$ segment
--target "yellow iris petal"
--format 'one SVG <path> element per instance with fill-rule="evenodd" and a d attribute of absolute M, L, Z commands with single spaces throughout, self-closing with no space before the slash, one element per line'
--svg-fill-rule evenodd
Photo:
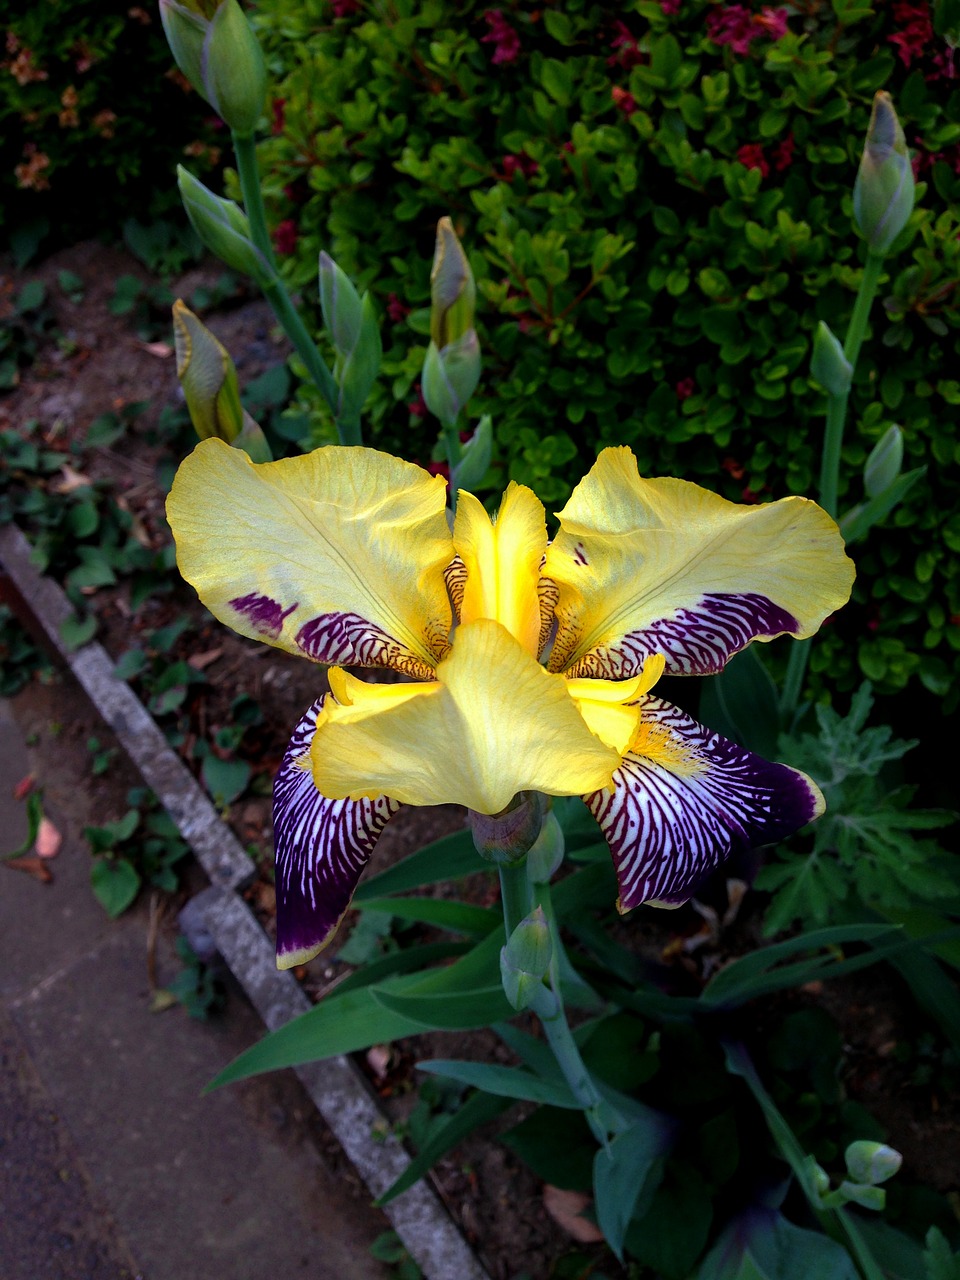
<path fill-rule="evenodd" d="M 502 624 L 527 652 L 538 656 L 541 627 L 541 615 L 538 587 L 541 565 L 547 542 L 544 508 L 530 489 L 512 482 L 505 493 L 496 520 L 492 521 L 480 502 L 468 492 L 459 494 L 454 531 L 455 548 L 464 565 L 465 577 L 459 608 L 461 622 L 466 623 L 482 618 L 494 619 Z"/>
<path fill-rule="evenodd" d="M 658 654 L 646 659 L 641 673 L 630 679 L 619 681 L 594 678 L 571 678 L 567 680 L 567 688 L 591 731 L 605 743 L 622 755 L 631 747 L 640 731 L 640 708 L 635 704 L 638 699 L 652 688 L 663 673 L 664 657 Z"/>
<path fill-rule="evenodd" d="M 179 468 L 166 508 L 176 541 L 179 567 L 214 615 L 239 632 L 322 662 L 391 666 L 422 678 L 429 675 L 445 651 L 452 617 L 442 572 L 454 554 L 445 515 L 445 482 L 413 465 L 371 449 L 327 447 L 303 456 L 255 466 L 244 453 L 214 438 L 201 443 Z"/>
<path fill-rule="evenodd" d="M 393 686 L 395 702 L 349 687 L 350 707 L 333 708 L 312 739 L 311 754 L 314 782 L 321 794 L 332 799 L 385 796 L 414 805 L 457 803 L 486 814 L 501 812 L 519 791 L 534 790 L 553 795 L 580 795 L 609 786 L 621 757 L 592 733 L 568 693 L 564 677 L 549 675 L 497 621 L 481 619 L 458 627 L 452 651 L 437 669 L 437 680 L 426 684 Z"/>
<path fill-rule="evenodd" d="M 642 480 L 629 448 L 606 448 L 559 515 L 561 531 L 548 549 L 544 574 L 559 586 L 558 633 L 551 656 L 550 669 L 569 669 L 571 674 L 632 675 L 649 651 L 665 652 L 668 671 L 701 674 L 720 670 L 730 655 L 754 639 L 767 639 L 787 631 L 799 638 L 810 635 L 848 598 L 855 571 L 835 522 L 813 502 L 794 497 L 755 506 L 738 506 L 694 484 L 671 478 Z"/>

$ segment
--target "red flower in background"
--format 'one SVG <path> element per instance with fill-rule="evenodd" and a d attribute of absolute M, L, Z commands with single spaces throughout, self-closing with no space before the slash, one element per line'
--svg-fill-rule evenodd
<path fill-rule="evenodd" d="M 294 252 L 298 237 L 298 231 L 296 223 L 291 219 L 287 219 L 280 222 L 275 228 L 273 234 L 273 242 L 277 253 L 281 255 L 288 255 Z"/>
<path fill-rule="evenodd" d="M 510 182 L 516 173 L 520 172 L 524 177 L 528 178 L 538 171 L 539 167 L 537 162 L 522 152 L 520 155 L 510 154 L 505 155 L 502 161 L 504 178 Z"/>
<path fill-rule="evenodd" d="M 614 86 L 611 90 L 611 94 L 613 101 L 616 106 L 625 116 L 629 116 L 637 110 L 637 105 L 635 100 L 629 92 L 618 86 Z"/>
<path fill-rule="evenodd" d="M 934 37 L 933 28 L 928 5 L 925 1 L 896 0 L 892 7 L 893 19 L 902 29 L 888 37 L 888 41 L 897 47 L 898 55 L 904 66 L 909 67 L 914 58 L 921 58 L 929 49 Z"/>
<path fill-rule="evenodd" d="M 395 324 L 402 322 L 410 312 L 411 308 L 403 303 L 395 293 L 390 293 L 387 300 L 386 311 L 388 317 L 391 322 Z"/>
<path fill-rule="evenodd" d="M 736 54 L 743 55 L 747 53 L 752 42 L 760 37 L 778 40 L 787 33 L 788 10 L 765 6 L 758 14 L 743 5 L 735 4 L 714 8 L 706 16 L 707 33 L 710 40 L 717 45 L 729 45 Z"/>
<path fill-rule="evenodd" d="M 740 147 L 737 152 L 737 160 L 748 169 L 759 169 L 763 178 L 769 176 L 770 166 L 763 152 L 761 145 L 756 143 L 748 143 Z"/>
<path fill-rule="evenodd" d="M 787 169 L 793 162 L 795 147 L 794 135 L 791 131 L 774 149 L 773 156 L 773 168 L 778 172 Z"/>
<path fill-rule="evenodd" d="M 517 59 L 521 51 L 519 36 L 506 20 L 500 9 L 484 12 L 483 17 L 490 29 L 489 33 L 481 38 L 481 43 L 491 43 L 495 46 L 492 61 L 495 64 L 509 64 Z"/>
<path fill-rule="evenodd" d="M 615 20 L 613 24 L 616 34 L 611 42 L 611 46 L 616 52 L 607 59 L 609 65 L 618 66 L 627 70 L 642 63 L 646 58 L 639 48 L 638 41 L 623 21 Z"/>
<path fill-rule="evenodd" d="M 696 387 L 695 381 L 692 376 L 688 376 L 678 381 L 675 385 L 675 392 L 680 403 L 688 399 L 695 393 Z"/>

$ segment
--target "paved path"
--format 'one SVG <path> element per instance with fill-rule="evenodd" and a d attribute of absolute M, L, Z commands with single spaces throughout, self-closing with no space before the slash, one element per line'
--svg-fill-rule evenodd
<path fill-rule="evenodd" d="M 40 771 L 47 811 L 65 836 L 50 885 L 0 866 L 0 1278 L 7 1280 L 271 1280 L 276 1275 L 326 1280 L 383 1280 L 386 1271 L 368 1255 L 369 1244 L 388 1225 L 318 1126 L 314 1110 L 292 1074 L 276 1074 L 203 1096 L 201 1090 L 216 1072 L 262 1033 L 261 1023 L 239 994 L 231 993 L 227 1014 L 209 1023 L 192 1022 L 180 1008 L 152 1014 L 146 965 L 147 909 L 140 908 L 110 922 L 89 889 L 90 854 L 81 837 L 82 825 L 114 816 L 91 812 L 90 786 L 68 768 L 51 714 L 71 724 L 73 694 L 66 680 L 48 697 L 17 704 L 18 725 L 9 703 L 0 702 L 0 855 L 18 846 L 25 833 L 24 805 L 13 800 L 11 787 L 33 767 Z M 161 978 L 169 980 L 177 970 L 166 941 L 160 951 Z"/>

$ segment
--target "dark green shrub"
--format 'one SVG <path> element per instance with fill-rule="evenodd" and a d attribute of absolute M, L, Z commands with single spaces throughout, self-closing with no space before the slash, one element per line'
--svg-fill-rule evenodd
<path fill-rule="evenodd" d="M 327 3 L 323 0 L 260 0 L 256 22 L 277 67 L 274 134 L 261 148 L 287 273 L 312 303 L 320 248 L 379 297 L 384 318 L 384 374 L 368 406 L 367 440 L 426 461 L 436 432 L 416 404 L 435 221 L 449 211 L 471 255 L 480 295 L 478 322 L 486 369 L 470 411 L 492 413 L 497 440 L 496 488 L 507 475 L 530 484 L 548 504 L 559 504 L 600 446 L 627 442 L 647 473 L 675 472 L 738 500 L 815 492 L 825 401 L 808 376 L 812 329 L 820 318 L 843 334 L 863 257 L 850 217 L 852 186 L 874 91 L 892 91 L 921 175 L 917 210 L 890 264 L 854 389 L 841 484 L 843 509 L 862 497 L 859 473 L 869 450 L 892 420 L 906 431 L 905 467 L 928 464 L 928 475 L 902 507 L 855 550 L 860 572 L 854 601 L 814 651 L 813 682 L 829 667 L 831 683 L 848 691 L 866 674 L 885 693 L 918 676 L 932 693 L 947 696 L 960 647 L 960 515 L 955 464 L 960 383 L 956 382 L 960 99 L 947 46 L 933 35 L 926 3 L 875 5 L 849 0 L 792 11 L 719 5 L 698 0 L 486 10 L 476 3 Z M 319 440 L 329 437 L 322 412 L 305 390 Z"/>
<path fill-rule="evenodd" d="M 216 134 L 198 112 L 199 99 L 171 71 L 170 58 L 155 5 L 133 5 L 127 0 L 45 0 L 41 5 L 0 0 L 0 205 L 0 223 L 8 230 L 45 219 L 58 241 L 118 226 L 125 218 L 153 216 L 178 204 L 172 181 L 174 166 L 188 155 L 190 164 L 205 170 L 216 157 Z"/>

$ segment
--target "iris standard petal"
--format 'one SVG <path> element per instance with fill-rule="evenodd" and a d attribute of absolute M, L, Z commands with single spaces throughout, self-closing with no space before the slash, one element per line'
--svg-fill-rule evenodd
<path fill-rule="evenodd" d="M 519 791 L 532 790 L 554 795 L 576 795 L 609 785 L 620 757 L 591 733 L 567 691 L 564 678 L 547 673 L 501 624 L 485 618 L 458 627 L 450 655 L 439 665 L 434 684 L 396 686 L 412 695 L 389 703 L 351 686 L 351 704 L 342 711 L 334 707 L 314 738 L 311 752 L 315 785 L 326 796 L 349 798 L 385 795 L 413 805 L 456 803 L 488 815 L 502 811 Z"/>
<path fill-rule="evenodd" d="M 298 723 L 274 783 L 274 836 L 276 851 L 277 934 L 277 966 L 282 969 L 301 964 L 315 956 L 332 936 L 348 908 L 356 885 L 383 828 L 400 804 L 383 796 L 375 800 L 329 800 L 317 791 L 311 772 L 309 750 L 324 699 L 320 698 Z"/>
<path fill-rule="evenodd" d="M 549 661 L 550 670 L 567 670 L 569 675 L 626 678 L 640 670 L 644 658 L 655 651 L 665 655 L 667 674 L 712 674 L 722 669 L 728 659 L 751 641 L 788 633 L 800 638 L 810 635 L 849 597 L 855 571 L 835 522 L 814 503 L 797 496 L 755 506 L 738 506 L 694 484 L 671 478 L 642 480 L 629 448 L 606 448 L 559 515 L 562 529 L 548 550 L 543 574 L 559 586 L 558 633 Z"/>
<path fill-rule="evenodd" d="M 782 764 L 770 763 L 704 727 L 678 708 L 648 694 L 642 699 L 640 733 L 614 776 L 612 793 L 603 789 L 584 797 L 611 847 L 619 885 L 619 909 L 625 912 L 644 902 L 676 906 L 690 898 L 700 883 L 734 851 L 771 843 L 790 835 L 823 812 L 824 800 L 815 783 L 804 774 Z"/>
<path fill-rule="evenodd" d="M 411 464 L 371 449 L 330 446 L 299 457 L 255 466 L 243 452 L 214 439 L 202 442 L 180 467 L 167 503 L 167 515 L 176 540 L 179 568 L 214 615 L 240 633 L 323 663 L 387 666 L 427 679 L 446 648 L 452 617 L 442 572 L 454 555 L 445 515 L 445 481 Z"/>
<path fill-rule="evenodd" d="M 458 559 L 447 578 L 460 620 L 465 624 L 482 617 L 499 621 L 529 653 L 539 656 L 541 634 L 540 571 L 547 545 L 547 537 L 544 507 L 531 490 L 512 481 L 505 493 L 495 521 L 473 495 L 464 492 L 459 495 L 454 530 L 454 543 Z"/>

